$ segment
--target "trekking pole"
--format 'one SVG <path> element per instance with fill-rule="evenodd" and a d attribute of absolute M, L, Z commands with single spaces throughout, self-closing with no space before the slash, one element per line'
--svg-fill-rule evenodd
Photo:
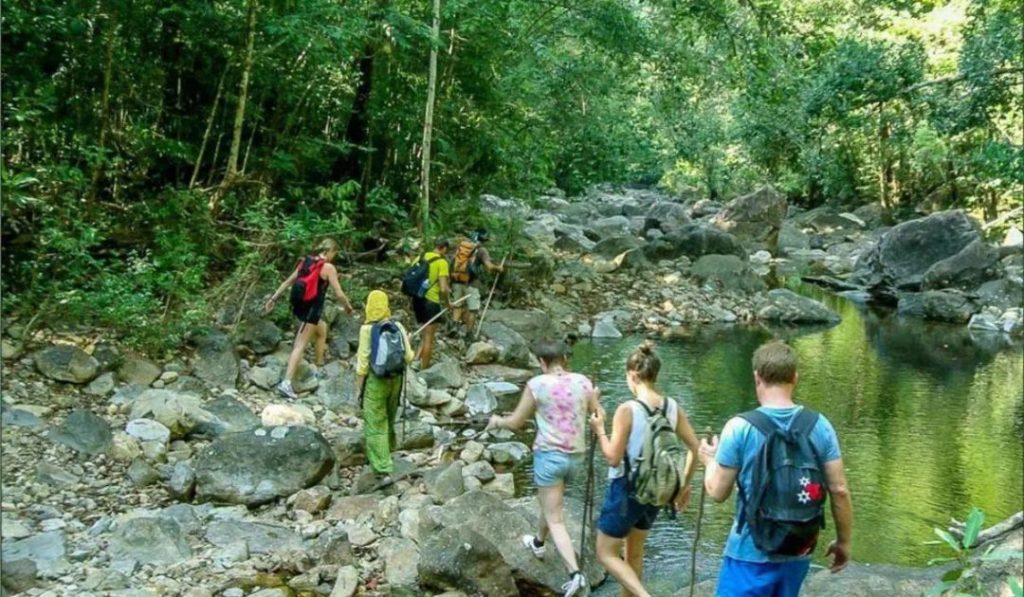
<path fill-rule="evenodd" d="M 451 308 L 459 304 L 468 299 L 468 295 L 467 295 L 451 303 L 450 307 L 446 307 L 436 315 L 430 319 L 409 336 L 413 337 L 417 336 L 424 331 L 427 327 L 433 323 L 443 315 Z"/>
<path fill-rule="evenodd" d="M 474 334 L 474 339 L 478 338 L 482 329 L 482 325 L 486 316 L 490 304 L 497 286 L 500 276 L 502 272 L 500 271 L 496 274 L 493 282 L 483 310 L 480 318 L 477 323 L 477 327 Z M 506 253 L 501 262 L 501 267 L 503 271 L 508 256 Z"/>
<path fill-rule="evenodd" d="M 587 544 L 587 530 L 588 522 L 592 519 L 593 513 L 594 473 L 594 457 L 597 440 L 596 436 L 593 430 L 589 430 L 587 437 L 588 441 L 587 452 L 588 467 L 584 490 L 584 494 L 583 515 L 581 523 L 580 555 L 579 567 L 582 573 L 585 569 L 586 554 Z"/>
<path fill-rule="evenodd" d="M 698 504 L 698 515 L 691 557 L 689 597 L 693 597 L 695 589 L 696 573 L 697 550 L 700 537 L 706 494 L 706 485 L 702 475 L 700 496 Z M 707 439 L 710 441 L 712 434 L 709 430 L 706 434 Z"/>
<path fill-rule="evenodd" d="M 402 408 L 401 423 L 401 443 L 404 444 L 406 440 L 406 423 L 408 412 L 408 402 L 406 390 L 406 386 L 408 379 L 407 375 L 409 368 L 407 364 L 403 371 L 401 382 L 401 387 L 399 400 L 399 404 Z"/>

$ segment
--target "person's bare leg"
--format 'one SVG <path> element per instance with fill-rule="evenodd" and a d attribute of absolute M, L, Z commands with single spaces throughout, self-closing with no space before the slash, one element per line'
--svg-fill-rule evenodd
<path fill-rule="evenodd" d="M 306 347 L 317 326 L 312 325 L 307 323 L 303 323 L 296 337 L 287 365 L 285 377 L 287 381 L 291 382 L 294 378 L 298 365 L 301 361 Z"/>
<path fill-rule="evenodd" d="M 428 325 L 423 334 L 423 338 L 420 350 L 420 357 L 421 369 L 426 369 L 430 367 L 436 332 L 437 324 L 435 323 Z"/>
<path fill-rule="evenodd" d="M 315 363 L 317 368 L 323 368 L 327 346 L 327 340 L 328 328 L 326 322 L 321 320 L 316 327 L 316 332 L 317 336 L 315 350 Z"/>
<path fill-rule="evenodd" d="M 619 583 L 622 587 L 638 597 L 650 597 L 649 593 L 645 590 L 635 572 L 622 557 L 621 553 L 623 540 L 610 537 L 598 530 L 597 539 L 597 559 L 604 567 Z"/>
<path fill-rule="evenodd" d="M 566 565 L 569 572 L 574 572 L 579 570 L 575 551 L 564 521 L 563 504 L 564 482 L 551 487 L 539 487 L 538 496 L 541 502 L 543 515 L 546 520 L 546 525 L 559 553 Z"/>
<path fill-rule="evenodd" d="M 473 332 L 475 329 L 477 317 L 475 312 L 471 310 L 467 310 L 464 319 L 466 328 L 469 332 Z"/>
<path fill-rule="evenodd" d="M 547 540 L 549 533 L 549 529 L 544 512 L 544 501 L 538 493 L 538 502 L 539 506 L 538 519 L 538 531 L 537 538 L 542 544 Z"/>
<path fill-rule="evenodd" d="M 463 309 L 459 308 L 453 308 L 451 312 L 452 316 L 452 320 L 457 324 L 462 324 L 466 313 Z"/>
<path fill-rule="evenodd" d="M 635 573 L 638 580 L 642 582 L 643 574 L 643 569 L 644 547 L 648 532 L 640 529 L 632 529 L 625 539 L 625 547 L 624 551 L 625 561 Z M 622 597 L 631 597 L 633 593 L 623 588 L 621 593 Z"/>

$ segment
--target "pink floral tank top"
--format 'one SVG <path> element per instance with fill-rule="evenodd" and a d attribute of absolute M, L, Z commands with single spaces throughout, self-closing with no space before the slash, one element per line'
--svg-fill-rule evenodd
<path fill-rule="evenodd" d="M 585 431 L 587 423 L 587 402 L 593 386 L 590 380 L 581 374 L 564 372 L 544 374 L 533 378 L 527 383 L 536 402 L 536 416 L 537 432 L 533 447 L 534 451 L 555 451 L 567 453 L 582 453 L 585 449 Z"/>

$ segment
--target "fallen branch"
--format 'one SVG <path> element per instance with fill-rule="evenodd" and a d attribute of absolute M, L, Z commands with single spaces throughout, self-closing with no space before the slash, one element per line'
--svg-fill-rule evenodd
<path fill-rule="evenodd" d="M 1018 512 L 1005 520 L 993 526 L 983 530 L 979 533 L 974 545 L 971 547 L 977 547 L 991 541 L 999 538 L 1019 528 L 1024 527 L 1024 512 Z M 964 538 L 964 531 L 965 523 L 951 518 L 951 524 L 948 529 L 949 533 L 960 539 Z"/>

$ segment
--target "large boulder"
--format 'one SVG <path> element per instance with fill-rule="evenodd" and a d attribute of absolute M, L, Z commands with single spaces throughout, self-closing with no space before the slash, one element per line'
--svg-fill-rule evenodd
<path fill-rule="evenodd" d="M 622 215 L 609 216 L 611 217 L 602 218 L 592 222 L 590 227 L 599 238 L 603 239 L 630 233 L 630 219 Z"/>
<path fill-rule="evenodd" d="M 787 211 L 787 203 L 784 196 L 769 185 L 761 188 L 753 193 L 739 197 L 729 202 L 724 209 L 712 219 L 713 226 L 737 236 L 749 248 L 766 248 L 775 254 L 778 250 L 778 236 Z"/>
<path fill-rule="evenodd" d="M 418 376 L 426 382 L 428 388 L 442 389 L 460 387 L 464 381 L 458 363 L 454 361 L 442 361 L 435 364 L 429 368 L 421 371 Z"/>
<path fill-rule="evenodd" d="M 531 367 L 531 351 L 526 339 L 519 333 L 502 323 L 495 321 L 485 321 L 481 327 L 481 333 L 492 344 L 498 348 L 497 362 L 510 367 Z"/>
<path fill-rule="evenodd" d="M 140 517 L 126 520 L 119 524 L 109 544 L 110 557 L 116 568 L 133 561 L 139 564 L 173 564 L 187 559 L 192 556 L 192 551 L 178 522 L 172 519 L 163 517 Z"/>
<path fill-rule="evenodd" d="M 644 248 L 644 254 L 649 260 L 654 261 L 666 259 L 675 259 L 684 256 L 694 259 L 710 254 L 728 254 L 745 257 L 746 251 L 738 239 L 731 234 L 703 224 L 691 223 L 673 232 L 648 243 Z"/>
<path fill-rule="evenodd" d="M 493 597 L 517 597 L 519 593 L 510 568 L 504 561 L 501 552 L 484 536 L 467 525 L 454 528 L 448 528 L 432 534 L 424 541 L 418 566 L 419 581 L 422 586 L 442 592 L 448 590 L 459 590 L 471 594 Z"/>
<path fill-rule="evenodd" d="M 213 437 L 226 433 L 232 433 L 246 431 L 259 427 L 261 423 L 260 417 L 253 413 L 250 408 L 236 399 L 229 396 L 222 396 L 204 404 L 202 408 L 213 416 L 212 420 L 201 421 L 195 428 L 195 432 L 201 434 Z"/>
<path fill-rule="evenodd" d="M 273 352 L 283 337 L 283 331 L 271 321 L 263 319 L 251 319 L 246 321 L 240 326 L 239 335 L 240 341 L 254 352 L 260 355 Z"/>
<path fill-rule="evenodd" d="M 691 267 L 690 274 L 700 285 L 708 285 L 717 290 L 723 290 L 736 292 L 751 293 L 762 291 L 766 289 L 764 281 L 753 272 L 748 263 L 735 255 L 726 255 L 713 254 L 700 257 Z"/>
<path fill-rule="evenodd" d="M 196 463 L 197 495 L 198 499 L 252 506 L 263 504 L 280 497 L 284 497 L 317 483 L 330 472 L 334 459 L 330 445 L 318 432 L 307 427 L 283 427 L 261 428 L 251 431 L 222 435 L 201 452 Z"/>
<path fill-rule="evenodd" d="M 202 424 L 210 425 L 215 417 L 204 408 L 201 399 L 194 394 L 184 393 L 161 389 L 149 389 L 140 394 L 131 404 L 130 419 L 154 419 L 169 429 L 173 438 L 182 438 L 188 436 Z"/>
<path fill-rule="evenodd" d="M 780 288 L 769 291 L 766 296 L 768 302 L 757 311 L 758 320 L 799 324 L 822 323 L 835 323 L 840 321 L 840 316 L 827 306 L 813 299 L 799 295 L 787 289 Z"/>
<path fill-rule="evenodd" d="M 6 574 L 9 565 L 22 560 L 27 560 L 32 562 L 40 575 L 46 578 L 52 578 L 71 571 L 71 566 L 67 559 L 65 537 L 61 531 L 49 531 L 14 541 L 4 540 L 2 546 L 2 555 L 0 561 Z"/>
<path fill-rule="evenodd" d="M 897 306 L 897 310 L 900 315 L 953 323 L 967 323 L 978 309 L 970 298 L 959 292 L 943 290 L 930 290 L 917 293 L 901 293 Z"/>
<path fill-rule="evenodd" d="M 500 323 L 516 332 L 529 342 L 548 337 L 554 333 L 554 324 L 546 311 L 535 309 L 495 309 L 488 312 L 486 321 Z"/>
<path fill-rule="evenodd" d="M 77 346 L 65 345 L 53 345 L 34 354 L 34 362 L 40 373 L 53 380 L 80 384 L 86 384 L 98 375 L 100 367 L 99 361 Z"/>
<path fill-rule="evenodd" d="M 972 290 L 987 281 L 996 277 L 999 258 L 999 251 L 981 239 L 976 239 L 958 253 L 930 266 L 922 278 L 922 287 L 926 290 L 948 288 L 955 288 L 963 290 Z"/>
<path fill-rule="evenodd" d="M 147 359 L 133 355 L 129 355 L 124 358 L 117 373 L 121 382 L 133 385 L 137 385 L 148 386 L 158 379 L 162 371 L 160 367 Z"/>
<path fill-rule="evenodd" d="M 79 409 L 71 412 L 61 424 L 50 431 L 49 436 L 52 441 L 69 447 L 83 454 L 96 455 L 106 452 L 112 443 L 113 435 L 108 423 L 102 418 L 87 410 Z"/>
<path fill-rule="evenodd" d="M 683 204 L 667 201 L 662 201 L 654 204 L 649 208 L 646 214 L 646 219 L 649 227 L 655 227 L 667 233 L 673 231 L 690 222 L 687 208 Z"/>
<path fill-rule="evenodd" d="M 233 344 L 229 336 L 219 331 L 211 331 L 196 338 L 197 349 L 193 363 L 193 374 L 200 379 L 215 387 L 222 388 L 234 388 L 238 378 L 240 366 Z"/>
<path fill-rule="evenodd" d="M 640 249 L 645 244 L 642 240 L 631 234 L 626 234 L 606 238 L 597 243 L 591 253 L 605 259 L 611 259 L 621 254 L 631 250 Z"/>
<path fill-rule="evenodd" d="M 977 223 L 963 212 L 957 210 L 938 213 L 899 224 L 885 233 L 874 247 L 863 254 L 857 263 L 854 281 L 863 285 L 878 298 L 893 299 L 897 290 L 918 290 L 921 286 L 925 275 L 932 266 L 959 253 L 972 243 L 982 238 Z"/>
<path fill-rule="evenodd" d="M 276 552 L 284 552 L 302 549 L 303 545 L 301 537 L 286 527 L 260 522 L 241 520 L 222 520 L 211 523 L 206 529 L 205 540 L 215 546 L 222 548 L 245 541 L 251 554 L 272 554 Z"/>

